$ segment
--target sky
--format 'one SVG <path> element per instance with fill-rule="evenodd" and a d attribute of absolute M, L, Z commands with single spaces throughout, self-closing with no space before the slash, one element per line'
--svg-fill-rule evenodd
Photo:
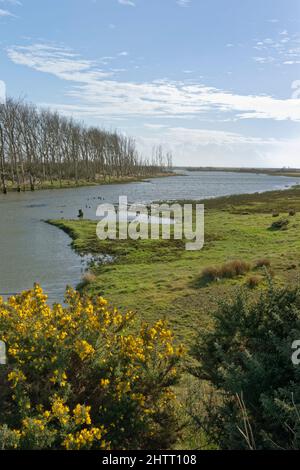
<path fill-rule="evenodd" d="M 300 0 L 24 0 L 0 0 L 0 92 L 5 82 L 7 95 L 27 100 L 41 106 L 53 109 L 91 125 L 118 131 L 135 138 L 139 149 L 145 156 L 151 155 L 152 147 L 161 144 L 166 151 L 172 150 L 174 165 L 260 167 L 300 167 Z"/>

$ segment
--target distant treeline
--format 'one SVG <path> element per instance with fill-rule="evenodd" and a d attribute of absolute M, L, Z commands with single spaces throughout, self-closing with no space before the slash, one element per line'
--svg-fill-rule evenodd
<path fill-rule="evenodd" d="M 227 172 L 246 173 L 265 174 L 278 176 L 282 175 L 285 176 L 299 176 L 300 172 L 300 169 L 294 168 L 285 167 L 281 168 L 262 168 L 258 167 L 254 168 L 242 167 L 187 167 L 177 167 L 177 169 L 182 170 L 190 171 L 213 172 Z"/>
<path fill-rule="evenodd" d="M 165 154 L 160 146 L 153 149 L 152 158 L 144 158 L 139 154 L 134 140 L 117 132 L 111 132 L 95 127 L 88 127 L 69 118 L 47 109 L 40 109 L 33 105 L 9 98 L 5 104 L 0 104 L 0 178 L 2 192 L 6 193 L 8 187 L 15 187 L 19 192 L 27 186 L 32 190 L 46 182 L 62 184 L 65 180 L 77 184 L 81 180 L 92 182 L 103 181 L 108 183 L 111 179 L 149 176 L 171 170 L 172 166 L 172 157 L 170 153 Z"/>

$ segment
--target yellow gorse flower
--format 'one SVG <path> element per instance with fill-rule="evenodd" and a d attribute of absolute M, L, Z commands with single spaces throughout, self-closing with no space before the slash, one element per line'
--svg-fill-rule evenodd
<path fill-rule="evenodd" d="M 52 411 L 53 416 L 59 420 L 62 425 L 66 425 L 68 422 L 70 418 L 69 413 L 69 407 L 65 405 L 63 399 L 56 397 L 52 405 L 51 411 Z"/>
<path fill-rule="evenodd" d="M 75 350 L 82 361 L 83 359 L 83 361 L 91 357 L 95 352 L 95 350 L 91 344 L 84 340 L 77 340 L 75 344 Z"/>
<path fill-rule="evenodd" d="M 93 427 L 89 429 L 85 428 L 75 434 L 69 434 L 64 441 L 63 446 L 68 450 L 73 450 L 88 449 L 94 446 L 97 448 L 102 448 L 103 450 L 107 446 L 106 442 L 102 439 L 104 428 Z"/>
<path fill-rule="evenodd" d="M 13 370 L 15 371 L 10 372 L 7 377 L 9 382 L 12 382 L 12 387 L 15 388 L 18 384 L 21 380 L 21 382 L 26 380 L 26 378 L 22 371 L 18 370 Z"/>
<path fill-rule="evenodd" d="M 91 419 L 90 415 L 91 407 L 77 404 L 73 411 L 73 413 L 76 425 L 85 424 L 90 425 L 91 423 Z"/>

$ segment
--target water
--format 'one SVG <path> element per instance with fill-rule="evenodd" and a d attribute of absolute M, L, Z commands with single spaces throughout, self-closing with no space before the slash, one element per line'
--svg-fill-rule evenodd
<path fill-rule="evenodd" d="M 148 202 L 162 200 L 198 199 L 242 193 L 251 193 L 284 188 L 300 182 L 297 178 L 239 173 L 213 172 L 186 172 L 185 176 L 179 176 L 153 179 L 146 182 L 88 187 L 74 189 L 50 190 L 21 193 L 10 193 L 5 196 L 0 194 L 0 295 L 9 295 L 32 287 L 35 281 L 39 282 L 48 294 L 50 301 L 62 301 L 66 284 L 75 286 L 80 282 L 86 261 L 69 248 L 70 239 L 65 233 L 43 221 L 48 219 L 77 218 L 79 208 L 84 211 L 84 218 L 96 219 L 96 207 L 102 203 L 117 203 L 119 196 L 127 196 L 129 202 Z"/>

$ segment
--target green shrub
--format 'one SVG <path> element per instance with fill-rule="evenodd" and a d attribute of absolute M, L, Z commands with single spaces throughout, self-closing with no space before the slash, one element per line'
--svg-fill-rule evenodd
<path fill-rule="evenodd" d="M 270 228 L 273 230 L 286 230 L 288 225 L 289 225 L 289 220 L 287 219 L 281 219 L 274 222 L 273 222 Z"/>
<path fill-rule="evenodd" d="M 246 448 L 267 449 L 275 448 L 300 449 L 300 366 L 295 366 L 292 362 L 292 343 L 300 338 L 300 294 L 298 289 L 276 289 L 271 286 L 267 292 L 263 292 L 256 301 L 250 300 L 243 290 L 231 302 L 223 302 L 214 314 L 214 329 L 205 333 L 200 333 L 192 353 L 198 364 L 192 371 L 193 375 L 202 381 L 207 381 L 213 390 L 213 399 L 209 403 L 203 416 L 195 416 L 196 422 L 221 449 L 242 449 Z"/>

